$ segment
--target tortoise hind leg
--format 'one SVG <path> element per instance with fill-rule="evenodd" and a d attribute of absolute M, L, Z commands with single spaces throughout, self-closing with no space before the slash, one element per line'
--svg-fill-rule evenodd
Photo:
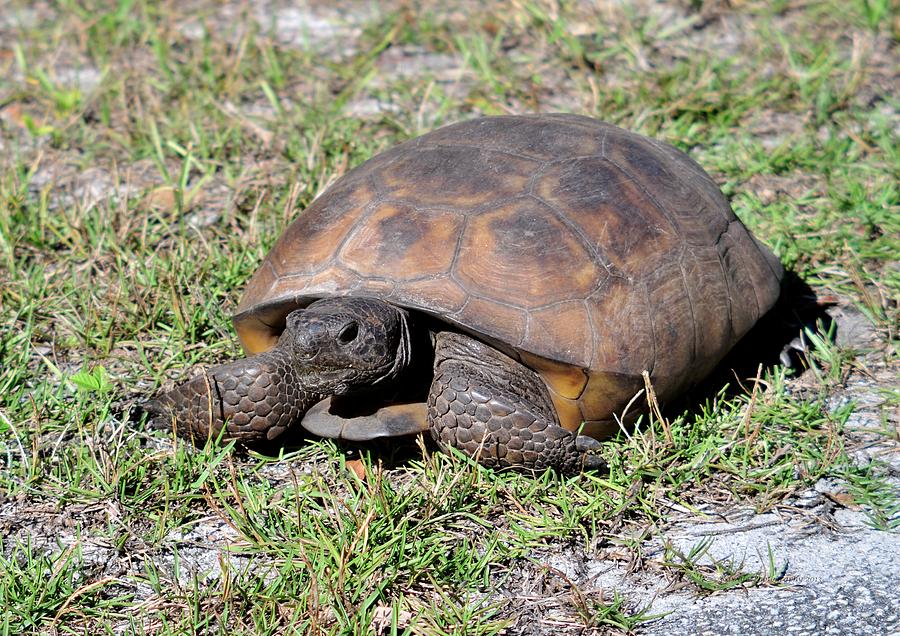
<path fill-rule="evenodd" d="M 435 373 L 428 399 L 428 418 L 433 439 L 443 448 L 454 446 L 488 467 L 507 467 L 537 471 L 552 468 L 568 473 L 600 467 L 600 457 L 590 453 L 599 447 L 599 442 L 589 437 L 576 435 L 560 426 L 546 388 L 540 378 L 531 370 L 489 346 L 461 334 L 442 332 L 437 335 L 435 350 Z"/>

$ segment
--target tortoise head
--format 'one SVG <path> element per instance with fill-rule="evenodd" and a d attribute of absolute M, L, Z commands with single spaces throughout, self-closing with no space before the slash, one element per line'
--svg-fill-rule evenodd
<path fill-rule="evenodd" d="M 307 384 L 319 387 L 324 394 L 338 395 L 393 379 L 405 368 L 409 360 L 410 339 L 406 312 L 383 301 L 370 298 L 344 298 L 320 299 L 304 309 L 296 310 L 287 316 L 285 329 L 276 347 L 289 354 L 301 377 L 308 377 Z"/>

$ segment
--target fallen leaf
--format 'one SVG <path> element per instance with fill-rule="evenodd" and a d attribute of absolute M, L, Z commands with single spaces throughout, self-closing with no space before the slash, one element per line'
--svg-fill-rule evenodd
<path fill-rule="evenodd" d="M 364 465 L 362 461 L 357 459 L 346 461 L 346 465 L 360 480 L 365 481 L 366 479 L 366 470 Z"/>
<path fill-rule="evenodd" d="M 26 126 L 23 117 L 23 112 L 21 104 L 16 103 L 12 103 L 0 110 L 0 118 L 4 118 L 21 127 L 25 128 Z"/>
<path fill-rule="evenodd" d="M 177 205 L 177 199 L 175 189 L 169 186 L 161 186 L 152 190 L 146 195 L 142 201 L 143 206 L 150 210 L 158 212 L 171 212 L 175 210 Z"/>
<path fill-rule="evenodd" d="M 860 510 L 861 508 L 856 502 L 853 496 L 848 493 L 833 493 L 825 492 L 824 495 L 833 502 L 841 506 L 851 510 Z"/>

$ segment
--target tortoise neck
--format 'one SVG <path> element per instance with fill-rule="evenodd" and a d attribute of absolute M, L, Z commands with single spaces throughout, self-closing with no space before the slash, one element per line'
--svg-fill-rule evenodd
<path fill-rule="evenodd" d="M 368 384 L 371 386 L 377 386 L 392 382 L 404 374 L 410 366 L 413 354 L 412 333 L 409 314 L 404 310 L 391 307 L 398 312 L 399 318 L 398 323 L 396 327 L 398 332 L 398 342 L 392 367 L 382 376 Z"/>

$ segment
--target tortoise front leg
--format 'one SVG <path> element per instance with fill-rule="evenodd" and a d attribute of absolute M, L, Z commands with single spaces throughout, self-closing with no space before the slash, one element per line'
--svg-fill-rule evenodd
<path fill-rule="evenodd" d="M 299 420 L 308 408 L 323 398 L 324 394 L 306 388 L 284 346 L 279 346 L 269 352 L 217 366 L 144 404 L 143 408 L 151 415 L 151 426 L 158 428 L 174 428 L 180 436 L 199 441 L 219 435 L 224 427 L 224 438 L 252 442 L 275 438 Z"/>
<path fill-rule="evenodd" d="M 456 447 L 488 467 L 507 467 L 537 471 L 552 468 L 568 473 L 601 466 L 600 457 L 590 453 L 599 447 L 599 442 L 589 437 L 576 435 L 560 426 L 546 388 L 535 372 L 485 344 L 461 334 L 442 332 L 437 335 L 435 350 L 435 373 L 428 399 L 428 417 L 432 436 L 441 448 Z"/>

